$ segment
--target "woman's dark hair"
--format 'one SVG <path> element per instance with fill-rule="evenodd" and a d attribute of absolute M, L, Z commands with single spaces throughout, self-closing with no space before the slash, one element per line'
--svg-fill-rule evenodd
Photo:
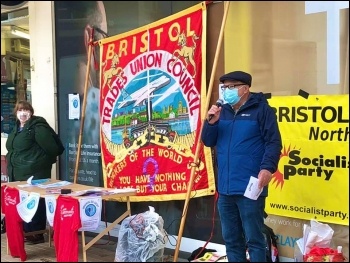
<path fill-rule="evenodd" d="M 34 115 L 34 110 L 32 106 L 28 101 L 22 100 L 20 101 L 18 101 L 15 106 L 14 111 L 15 116 L 17 115 L 17 111 L 22 110 L 26 110 L 31 112 L 31 115 Z"/>

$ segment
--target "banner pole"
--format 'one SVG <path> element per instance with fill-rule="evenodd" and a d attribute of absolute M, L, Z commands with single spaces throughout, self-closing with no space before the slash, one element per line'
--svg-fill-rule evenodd
<path fill-rule="evenodd" d="M 87 64 L 85 81 L 84 85 L 84 89 L 83 104 L 81 118 L 80 128 L 79 135 L 78 143 L 76 160 L 74 176 L 74 183 L 77 183 L 78 169 L 80 160 L 81 152 L 81 146 L 83 134 L 86 106 L 87 91 L 88 87 L 88 83 L 90 72 L 91 57 L 93 44 L 93 33 L 94 29 L 91 29 L 90 33 L 90 37 L 88 47 L 88 59 Z"/>
<path fill-rule="evenodd" d="M 196 149 L 194 159 L 194 164 L 191 169 L 190 178 L 187 186 L 187 190 L 185 202 L 178 235 L 174 256 L 174 262 L 177 262 L 182 237 L 188 208 L 189 204 L 190 196 L 192 189 L 193 185 L 196 166 L 198 162 L 199 155 L 201 142 L 201 136 L 204 122 L 206 116 L 202 116 L 201 126 L 197 137 L 196 138 Z M 229 8 L 230 1 L 224 1 L 224 13 L 223 17 L 220 31 L 215 55 L 208 89 L 205 107 L 205 109 L 208 109 L 211 97 L 216 70 L 222 42 L 227 16 Z"/>

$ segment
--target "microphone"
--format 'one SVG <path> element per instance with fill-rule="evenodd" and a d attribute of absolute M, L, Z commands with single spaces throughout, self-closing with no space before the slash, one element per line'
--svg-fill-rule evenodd
<path fill-rule="evenodd" d="M 222 99 L 219 99 L 217 100 L 215 105 L 218 107 L 222 107 L 222 106 L 224 102 Z M 214 116 L 213 114 L 212 114 L 210 114 L 208 120 L 209 123 L 210 121 Z"/>

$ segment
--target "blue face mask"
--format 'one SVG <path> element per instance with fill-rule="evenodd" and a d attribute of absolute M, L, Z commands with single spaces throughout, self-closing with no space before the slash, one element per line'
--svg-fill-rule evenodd
<path fill-rule="evenodd" d="M 240 90 L 236 88 L 234 89 L 230 89 L 226 88 L 223 92 L 223 96 L 225 101 L 232 106 L 236 104 L 240 101 L 241 97 L 238 94 L 238 90 Z"/>

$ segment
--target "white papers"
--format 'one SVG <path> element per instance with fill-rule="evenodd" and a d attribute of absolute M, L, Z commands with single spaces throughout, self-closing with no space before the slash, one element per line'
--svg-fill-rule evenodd
<path fill-rule="evenodd" d="M 53 227 L 54 217 L 56 206 L 56 197 L 52 195 L 47 195 L 46 197 L 45 195 L 46 212 L 47 220 L 49 223 L 51 227 Z"/>
<path fill-rule="evenodd" d="M 109 194 L 108 190 L 106 189 L 97 188 L 94 188 L 90 189 L 83 190 L 77 191 L 75 191 L 68 195 L 76 197 L 79 196 L 100 196 Z"/>
<path fill-rule="evenodd" d="M 80 99 L 79 94 L 68 94 L 69 106 L 69 119 L 79 119 L 80 117 Z"/>
<path fill-rule="evenodd" d="M 31 187 L 33 185 L 28 184 L 25 184 L 21 185 L 16 185 L 21 188 L 27 187 Z"/>
<path fill-rule="evenodd" d="M 101 220 L 102 202 L 102 198 L 98 196 L 96 197 L 86 197 L 82 198 L 79 200 L 80 204 L 80 215 L 82 227 L 78 230 L 81 231 L 87 231 L 96 230 L 98 227 Z"/>
<path fill-rule="evenodd" d="M 258 187 L 259 181 L 257 178 L 251 176 L 249 182 L 245 191 L 244 196 L 248 198 L 253 200 L 257 200 L 257 199 L 261 193 L 263 189 Z"/>
<path fill-rule="evenodd" d="M 113 188 L 115 189 L 111 189 L 108 191 L 115 193 L 115 194 L 122 193 L 132 193 L 138 191 L 134 188 L 127 188 L 119 189 Z"/>
<path fill-rule="evenodd" d="M 116 194 L 121 193 L 129 193 L 136 192 L 136 189 L 131 188 L 119 189 L 115 189 L 98 188 L 94 188 L 90 189 L 77 191 L 75 191 L 68 195 L 76 197 L 79 196 L 103 196 Z"/>
<path fill-rule="evenodd" d="M 24 221 L 27 223 L 31 222 L 32 218 L 33 218 L 37 210 L 40 197 L 40 194 L 31 192 L 28 197 L 19 203 L 18 203 L 16 207 L 19 215 L 22 219 Z"/>

